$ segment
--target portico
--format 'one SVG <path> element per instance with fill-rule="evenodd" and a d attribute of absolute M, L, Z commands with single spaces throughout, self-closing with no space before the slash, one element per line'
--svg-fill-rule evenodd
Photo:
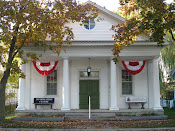
<path fill-rule="evenodd" d="M 104 58 L 91 58 L 91 64 L 92 72 L 98 72 L 98 76 L 93 78 L 84 76 L 88 78 L 81 78 L 80 73 L 82 72 L 86 72 L 88 64 L 88 58 L 84 58 L 62 57 L 59 61 L 57 66 L 58 74 L 57 73 L 58 78 L 63 75 L 62 80 L 60 79 L 57 81 L 59 82 L 57 86 L 59 93 L 56 93 L 62 96 L 54 95 L 57 103 L 57 99 L 61 99 L 59 108 L 56 103 L 53 105 L 53 109 L 56 109 L 64 111 L 68 111 L 76 109 L 82 109 L 79 107 L 80 103 L 80 80 L 99 80 L 99 109 L 107 109 L 117 111 L 128 107 L 125 101 L 125 95 L 121 95 L 122 85 L 121 77 L 121 73 L 124 68 L 120 62 L 115 64 L 112 59 L 112 57 Z M 141 88 L 147 93 L 143 95 L 137 94 L 135 93 L 142 87 L 134 87 L 133 92 L 135 92 L 132 96 L 147 96 L 147 102 L 145 107 L 148 109 L 155 109 L 153 110 L 161 109 L 159 102 L 159 94 L 160 90 L 156 84 L 160 84 L 158 79 L 154 79 L 158 74 L 157 69 L 158 71 L 157 58 L 156 58 L 152 60 L 147 60 L 147 63 L 141 76 L 133 76 L 135 80 L 141 77 L 147 78 L 143 82 L 143 84 L 146 84 L 145 89 Z M 42 77 L 36 71 L 33 66 L 32 62 L 30 62 L 25 65 L 22 65 L 22 69 L 26 75 L 26 79 L 20 79 L 20 90 L 19 103 L 17 110 L 29 110 L 34 109 L 33 99 L 36 97 L 40 97 L 44 98 L 51 97 L 43 93 L 39 95 L 35 93 L 41 89 L 43 91 L 44 85 L 39 88 L 36 86 L 31 88 L 31 85 L 38 85 L 33 83 L 32 84 L 32 80 L 38 77 Z M 132 83 L 137 85 L 137 81 Z M 139 81 L 138 85 L 143 85 Z M 137 104 L 135 108 L 140 108 Z M 43 80 L 47 77 L 42 76 Z M 26 73 L 30 71 L 34 73 Z M 46 105 L 45 109 L 49 108 Z M 32 88 L 36 90 L 31 91 Z M 43 107 L 37 106 L 42 109 Z M 153 80 L 155 81 L 153 84 Z"/>

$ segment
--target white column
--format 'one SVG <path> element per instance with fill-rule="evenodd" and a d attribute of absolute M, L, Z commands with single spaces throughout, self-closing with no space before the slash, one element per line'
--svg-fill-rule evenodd
<path fill-rule="evenodd" d="M 147 60 L 147 69 L 148 67 L 147 72 L 148 87 L 148 98 L 147 99 L 149 108 L 153 108 L 154 104 L 153 98 L 154 99 L 153 84 L 153 61 L 151 60 Z"/>
<path fill-rule="evenodd" d="M 18 108 L 17 106 L 16 110 L 25 110 L 25 84 L 26 80 L 22 78 L 19 79 L 19 83 L 18 98 Z M 27 73 L 25 72 L 26 70 L 25 65 L 24 64 L 20 66 L 21 69 L 23 73 Z"/>
<path fill-rule="evenodd" d="M 25 88 L 26 86 L 25 93 L 25 104 L 27 109 L 30 109 L 31 107 L 31 63 L 30 60 L 27 64 L 26 62 L 26 79 L 25 77 L 26 81 Z"/>
<path fill-rule="evenodd" d="M 118 106 L 117 105 L 117 84 L 116 69 L 116 65 L 111 58 L 110 67 L 111 65 L 110 72 L 110 76 L 111 74 L 110 79 L 110 83 L 111 87 L 110 94 L 111 92 L 110 97 L 110 110 L 119 110 Z"/>
<path fill-rule="evenodd" d="M 63 105 L 61 109 L 62 110 L 70 110 L 70 96 L 69 81 L 69 64 L 68 57 L 64 57 L 66 58 L 63 58 L 63 89 L 62 87 L 63 94 L 62 92 L 63 98 Z"/>
<path fill-rule="evenodd" d="M 156 59 L 153 59 L 153 86 L 154 100 L 154 104 L 153 109 L 162 109 L 162 107 L 160 105 L 160 90 L 159 75 L 158 60 L 158 58 L 154 58 Z"/>

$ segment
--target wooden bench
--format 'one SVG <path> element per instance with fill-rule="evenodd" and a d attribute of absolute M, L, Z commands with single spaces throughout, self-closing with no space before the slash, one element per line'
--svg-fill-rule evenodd
<path fill-rule="evenodd" d="M 52 108 L 53 103 L 54 105 L 54 98 L 34 98 L 34 103 L 32 104 L 35 104 L 35 109 L 37 109 L 37 105 L 51 105 L 51 110 Z"/>
<path fill-rule="evenodd" d="M 146 97 L 126 97 L 126 102 L 128 105 L 128 109 L 131 109 L 131 104 L 139 104 L 139 102 L 142 106 L 141 109 L 144 109 L 144 105 L 147 101 Z"/>

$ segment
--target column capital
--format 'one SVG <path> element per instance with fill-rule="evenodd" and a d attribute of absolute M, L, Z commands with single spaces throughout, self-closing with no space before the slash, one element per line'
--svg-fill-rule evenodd
<path fill-rule="evenodd" d="M 159 59 L 159 56 L 153 56 L 153 61 L 155 59 Z"/>
<path fill-rule="evenodd" d="M 63 58 L 62 56 L 63 60 L 66 60 L 67 59 L 68 61 L 69 57 L 68 56 L 64 56 Z"/>
<path fill-rule="evenodd" d="M 112 56 L 111 55 L 110 60 L 113 61 L 114 56 Z"/>

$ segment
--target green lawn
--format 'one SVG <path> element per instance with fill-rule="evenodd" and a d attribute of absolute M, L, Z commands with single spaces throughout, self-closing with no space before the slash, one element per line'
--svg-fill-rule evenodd
<path fill-rule="evenodd" d="M 173 109 L 165 108 L 164 111 L 165 111 L 164 114 L 167 115 L 168 115 L 169 119 L 167 120 L 147 120 L 123 121 L 118 120 L 114 121 L 71 121 L 53 122 L 44 122 L 26 121 L 15 121 L 8 119 L 2 122 L 0 122 L 0 127 L 7 128 L 48 128 L 67 129 L 77 129 L 75 128 L 82 129 L 96 129 L 115 128 L 149 128 L 168 127 L 175 127 L 175 110 Z"/>
<path fill-rule="evenodd" d="M 169 116 L 167 117 L 170 119 L 171 119 L 175 120 L 175 109 L 165 108 L 164 109 L 164 114 Z"/>

